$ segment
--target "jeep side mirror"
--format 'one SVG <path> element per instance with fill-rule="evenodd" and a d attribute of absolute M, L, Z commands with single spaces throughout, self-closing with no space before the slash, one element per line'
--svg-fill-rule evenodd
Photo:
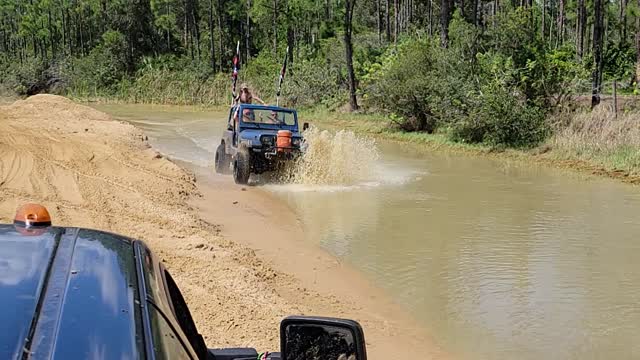
<path fill-rule="evenodd" d="M 305 122 L 304 124 L 303 122 L 303 131 L 306 131 L 309 127 L 309 123 Z"/>
<path fill-rule="evenodd" d="M 293 316 L 283 319 L 280 326 L 281 346 L 281 352 L 282 360 L 366 360 L 366 349 L 363 331 L 360 325 L 352 320 L 316 317 Z"/>

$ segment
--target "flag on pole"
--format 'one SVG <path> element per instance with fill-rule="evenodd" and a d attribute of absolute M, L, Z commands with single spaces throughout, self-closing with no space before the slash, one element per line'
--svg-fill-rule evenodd
<path fill-rule="evenodd" d="M 286 72 L 288 60 L 289 47 L 287 47 L 285 54 L 285 58 L 283 64 L 280 74 L 277 91 L 277 106 L 279 106 L 279 99 L 281 92 L 282 85 L 286 74 Z"/>
<path fill-rule="evenodd" d="M 236 53 L 233 58 L 232 63 L 233 63 L 232 82 L 232 90 L 233 102 L 235 102 L 237 97 L 236 90 L 238 75 L 240 56 L 240 43 L 238 40 L 237 46 Z"/>

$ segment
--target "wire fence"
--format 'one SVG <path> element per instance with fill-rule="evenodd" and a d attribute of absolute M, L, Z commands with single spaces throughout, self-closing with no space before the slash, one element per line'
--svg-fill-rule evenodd
<path fill-rule="evenodd" d="M 629 81 L 617 81 L 613 80 L 603 82 L 600 87 L 598 93 L 600 100 L 600 106 L 605 107 L 614 112 L 640 111 L 640 95 L 637 94 L 635 85 Z M 580 106 L 589 107 L 591 106 L 593 90 L 593 84 L 587 80 L 575 81 L 570 84 L 564 89 L 565 97 L 571 99 L 573 104 Z"/>

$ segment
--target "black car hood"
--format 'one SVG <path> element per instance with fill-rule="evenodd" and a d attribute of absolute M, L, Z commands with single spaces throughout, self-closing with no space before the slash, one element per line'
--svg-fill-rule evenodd
<path fill-rule="evenodd" d="M 38 236 L 23 236 L 11 227 L 0 227 L 0 359 L 15 359 L 22 355 L 25 340 L 28 335 L 40 295 L 43 289 L 44 281 L 56 242 L 54 233 L 48 232 Z"/>
<path fill-rule="evenodd" d="M 133 243 L 127 238 L 99 231 L 71 228 L 50 228 L 40 235 L 24 236 L 11 225 L 0 225 L 0 359 L 21 359 L 24 351 L 29 351 L 31 359 L 74 359 L 99 357 L 110 359 L 134 359 L 144 355 L 141 332 L 141 321 Z"/>

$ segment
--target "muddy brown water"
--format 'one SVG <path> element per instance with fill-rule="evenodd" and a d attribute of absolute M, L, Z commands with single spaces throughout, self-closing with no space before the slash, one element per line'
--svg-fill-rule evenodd
<path fill-rule="evenodd" d="M 306 241 L 319 245 L 361 271 L 411 313 L 446 351 L 461 359 L 631 359 L 640 357 L 640 194 L 639 188 L 604 179 L 589 178 L 570 172 L 479 157 L 459 156 L 428 152 L 412 145 L 378 142 L 380 158 L 371 179 L 350 185 L 265 184 L 263 189 L 274 193 L 294 209 L 304 225 Z M 212 167 L 213 154 L 226 119 L 223 113 L 196 112 L 189 108 L 117 105 L 97 107 L 144 129 L 154 147 L 168 156 L 200 166 Z"/>

